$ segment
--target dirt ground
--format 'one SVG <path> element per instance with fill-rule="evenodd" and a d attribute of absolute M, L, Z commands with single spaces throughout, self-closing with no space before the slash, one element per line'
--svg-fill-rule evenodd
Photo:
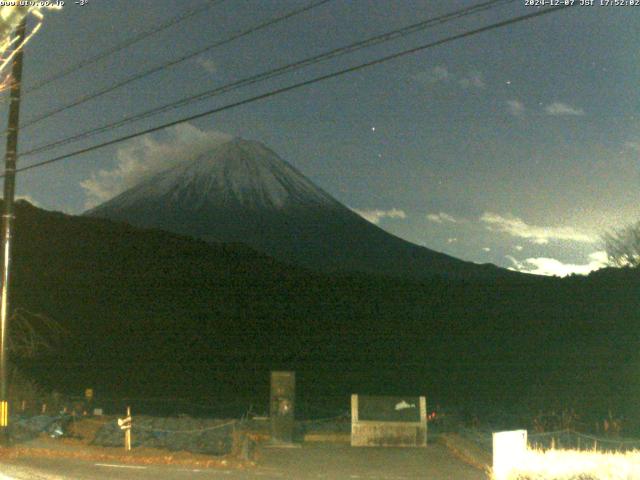
<path fill-rule="evenodd" d="M 296 448 L 259 448 L 256 465 L 236 468 L 230 465 L 207 468 L 188 468 L 184 466 L 148 464 L 135 466 L 114 461 L 103 461 L 69 458 L 36 457 L 27 455 L 0 461 L 0 479 L 4 473 L 14 479 L 44 479 L 69 480 L 102 479 L 180 480 L 193 478 L 242 480 L 259 479 L 271 480 L 280 479 L 303 480 L 332 479 L 393 480 L 433 479 L 438 480 L 479 480 L 488 478 L 481 470 L 469 466 L 454 457 L 444 445 L 434 444 L 422 449 L 380 448 L 353 448 L 347 445 L 323 444 L 303 444 Z"/>

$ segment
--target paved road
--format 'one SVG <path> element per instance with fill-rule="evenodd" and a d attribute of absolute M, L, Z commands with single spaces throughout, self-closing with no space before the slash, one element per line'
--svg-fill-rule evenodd
<path fill-rule="evenodd" d="M 313 444 L 298 448 L 278 449 L 263 449 L 259 451 L 258 466 L 244 470 L 222 469 L 210 469 L 198 470 L 167 466 L 153 466 L 135 467 L 110 463 L 101 463 L 64 459 L 38 458 L 22 458 L 3 462 L 0 466 L 0 480 L 16 479 L 23 480 L 120 480 L 129 479 L 152 480 L 220 479 L 241 480 L 281 480 L 285 479 L 300 480 L 355 480 L 422 480 L 429 479 L 482 480 L 487 478 L 482 472 L 459 461 L 441 444 L 430 445 L 425 449 L 373 448 L 352 448 L 346 445 L 327 445 Z"/>

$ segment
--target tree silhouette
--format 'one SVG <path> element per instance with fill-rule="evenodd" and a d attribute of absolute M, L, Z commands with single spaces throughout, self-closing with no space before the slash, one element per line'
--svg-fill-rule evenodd
<path fill-rule="evenodd" d="M 603 235 L 606 253 L 611 264 L 621 267 L 636 267 L 640 265 L 640 220 L 634 223 L 622 228 L 614 230 Z"/>
<path fill-rule="evenodd" d="M 24 358 L 29 358 L 54 351 L 61 341 L 65 334 L 64 329 L 55 321 L 43 314 L 33 313 L 23 308 L 17 308 L 13 313 L 11 320 L 11 326 L 9 338 L 9 349 L 12 354 Z"/>

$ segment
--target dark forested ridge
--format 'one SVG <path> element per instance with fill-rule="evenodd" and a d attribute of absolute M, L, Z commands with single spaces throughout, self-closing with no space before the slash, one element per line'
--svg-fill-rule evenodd
<path fill-rule="evenodd" d="M 438 277 L 419 280 L 361 274 L 328 275 L 282 264 L 241 245 L 216 245 L 156 230 L 144 230 L 105 220 L 47 212 L 20 201 L 17 209 L 13 306 L 52 317 L 69 331 L 60 351 L 41 359 L 20 363 L 44 385 L 77 395 L 86 385 L 110 395 L 264 398 L 267 372 L 275 367 L 297 370 L 301 397 L 343 396 L 353 392 L 424 393 L 440 403 L 549 408 L 559 404 L 592 409 L 614 408 L 631 414 L 640 390 L 640 327 L 639 271 L 605 269 L 587 277 L 553 278 L 521 276 L 464 282 Z"/>

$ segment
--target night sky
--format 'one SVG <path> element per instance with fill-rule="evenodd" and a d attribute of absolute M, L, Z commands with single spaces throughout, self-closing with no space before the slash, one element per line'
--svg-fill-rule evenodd
<path fill-rule="evenodd" d="M 585 273 L 605 260 L 600 235 L 608 229 L 638 220 L 640 143 L 640 48 L 640 6 L 601 6 L 574 7 L 435 47 L 421 52 L 201 119 L 161 132 L 23 173 L 19 175 L 17 194 L 44 208 L 77 214 L 123 191 L 154 171 L 166 168 L 234 135 L 263 142 L 334 197 L 384 229 L 407 240 L 467 260 L 545 274 Z M 163 0 L 90 0 L 82 7 L 69 0 L 61 11 L 46 12 L 43 28 L 26 48 L 21 119 L 26 121 L 139 73 L 312 2 L 285 0 L 228 0 L 220 2 Z M 480 3 L 476 1 L 333 0 L 311 10 L 25 128 L 20 134 L 20 152 L 279 66 L 435 16 Z M 289 74 L 140 121 L 58 149 L 19 159 L 19 167 L 366 61 L 537 10 L 520 0 Z M 29 94 L 30 86 L 186 11 L 211 2 L 212 6 L 205 12 Z M 7 93 L 3 94 L 0 114 L 6 119 Z"/>

